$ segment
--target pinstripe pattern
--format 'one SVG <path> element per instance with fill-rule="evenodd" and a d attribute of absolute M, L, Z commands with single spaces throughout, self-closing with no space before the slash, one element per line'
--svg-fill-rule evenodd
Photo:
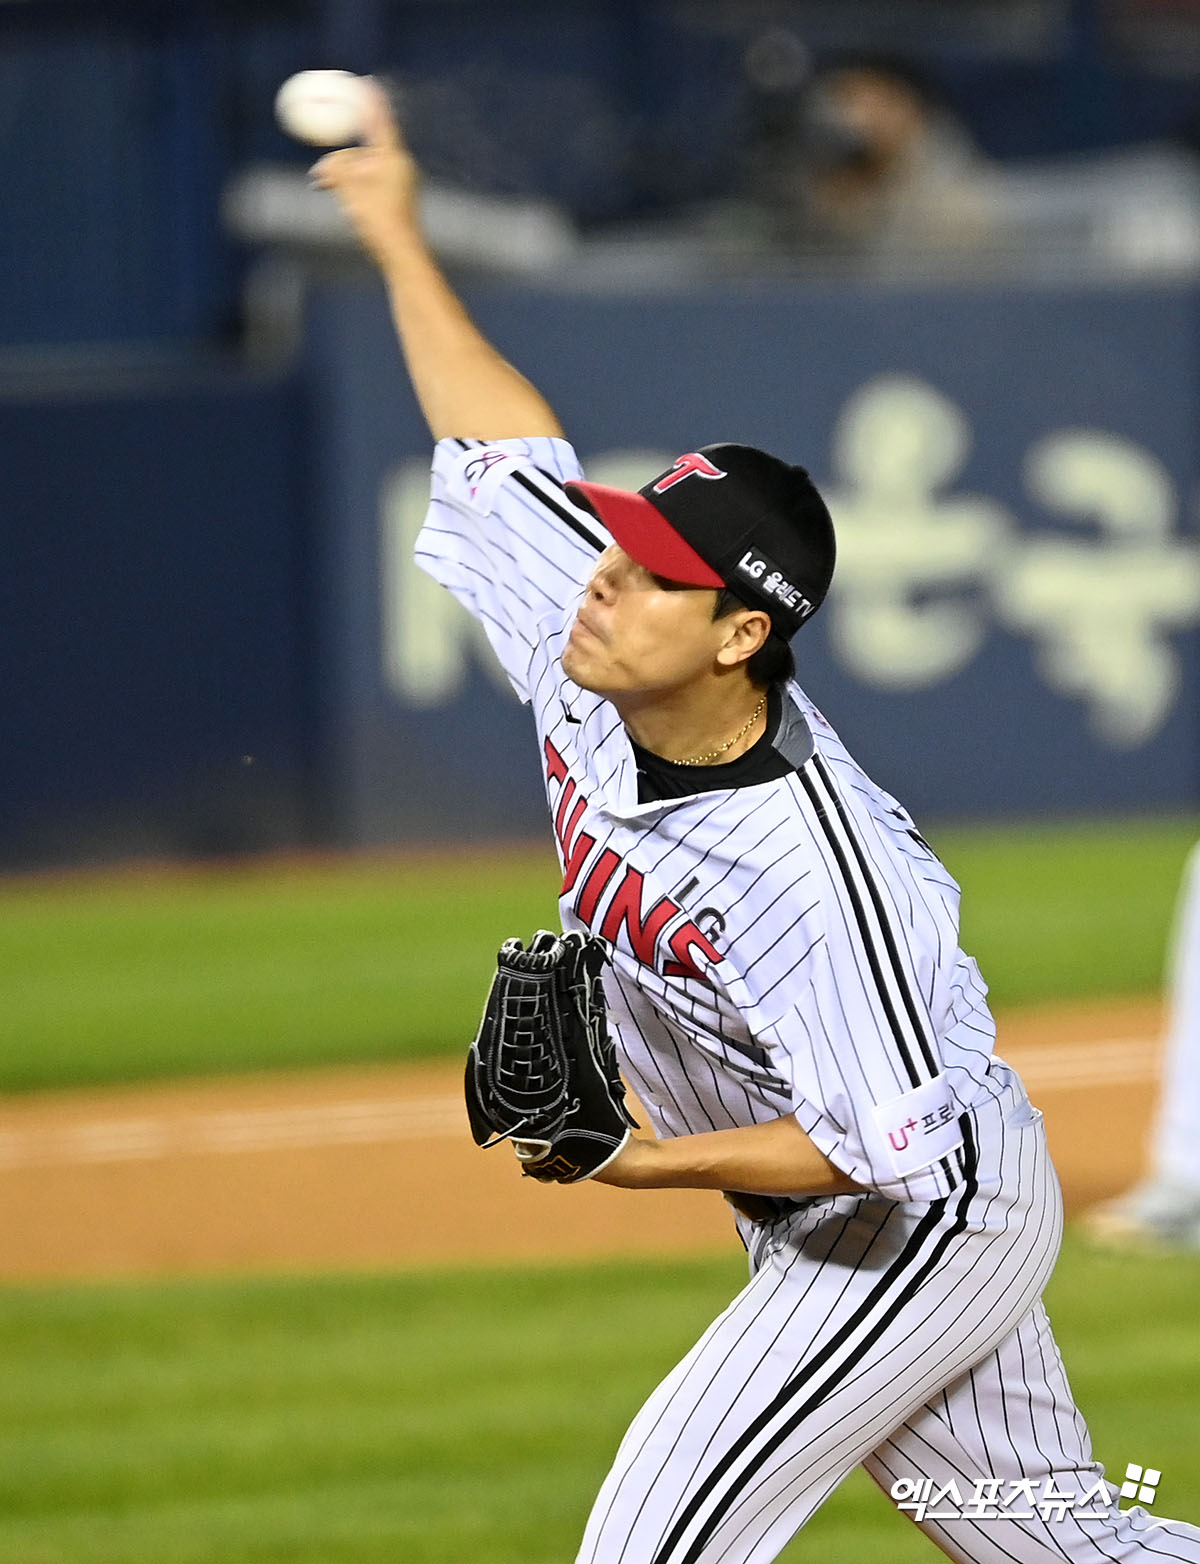
<path fill-rule="evenodd" d="M 632 1426 L 597 1502 L 578 1558 L 591 1564 L 712 1564 L 771 1559 L 841 1478 L 878 1445 L 881 1432 L 901 1427 L 972 1363 L 986 1358 L 1032 1308 L 1052 1267 L 1061 1229 L 1061 1211 L 1041 1125 L 1013 1077 L 1000 1097 L 970 1117 L 980 1152 L 958 1195 L 923 1207 L 848 1196 L 821 1203 L 773 1231 L 750 1284 L 649 1401 Z"/>
<path fill-rule="evenodd" d="M 580 469 L 564 441 L 442 442 L 435 460 L 432 502 L 417 558 L 480 619 L 516 690 L 533 708 L 563 875 L 562 927 L 589 927 L 609 941 L 613 968 L 605 980 L 613 1031 L 625 1071 L 661 1137 L 754 1125 L 791 1111 L 817 1147 L 867 1191 L 861 1195 L 784 1203 L 773 1224 L 738 1223 L 751 1260 L 752 1280 L 649 1400 L 627 1433 L 588 1522 L 578 1564 L 768 1564 L 851 1468 L 862 1462 L 886 1489 L 897 1476 L 1007 1477 L 1033 1471 L 1079 1482 L 1098 1475 L 1039 1301 L 1059 1246 L 1062 1210 L 1040 1120 L 1016 1075 L 992 1055 L 994 1030 L 979 969 L 958 947 L 958 889 L 900 806 L 863 773 L 798 685 L 787 689 L 782 725 L 813 740 L 796 748 L 797 766 L 776 780 L 643 804 L 630 744 L 614 707 L 566 681 L 559 662 L 586 580 L 608 535 L 562 491 Z M 1113 1518 L 1067 1524 L 931 1522 L 925 1528 L 951 1556 L 971 1560 L 1130 1559 L 1140 1551 L 1200 1564 L 1200 1536 L 1190 1527 Z"/>
<path fill-rule="evenodd" d="M 1093 1457 L 1087 1429 L 1074 1403 L 1045 1310 L 1039 1302 L 996 1349 L 946 1388 L 942 1395 L 908 1419 L 863 1462 L 867 1471 L 887 1492 L 895 1481 L 932 1479 L 937 1490 L 954 1481 L 965 1498 L 981 1473 L 1033 1480 L 1042 1494 L 1049 1479 L 1054 1491 L 1080 1500 L 1074 1507 L 999 1520 L 966 1516 L 944 1521 L 925 1518 L 920 1527 L 952 1558 L 979 1564 L 1009 1564 L 1013 1561 L 1132 1561 L 1140 1558 L 1194 1562 L 1200 1555 L 1200 1534 L 1190 1525 L 1151 1517 L 1138 1507 L 1122 1514 L 1115 1505 L 1101 1518 L 1083 1519 L 1076 1514 L 1101 1507 L 1087 1498 L 1105 1474 Z"/>

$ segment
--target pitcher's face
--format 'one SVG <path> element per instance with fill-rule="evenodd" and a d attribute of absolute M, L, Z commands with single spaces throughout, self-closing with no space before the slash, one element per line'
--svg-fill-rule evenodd
<path fill-rule="evenodd" d="M 609 697 L 678 690 L 715 669 L 730 638 L 736 614 L 713 620 L 717 593 L 711 588 L 685 586 L 655 577 L 614 543 L 598 559 L 561 658 L 565 674 L 582 688 Z"/>

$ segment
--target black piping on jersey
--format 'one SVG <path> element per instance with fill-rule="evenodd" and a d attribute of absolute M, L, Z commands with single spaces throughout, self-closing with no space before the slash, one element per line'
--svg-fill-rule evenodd
<path fill-rule="evenodd" d="M 578 517 L 565 503 L 559 501 L 539 488 L 524 471 L 517 469 L 510 474 L 515 481 L 599 554 L 604 551 L 605 545 Z"/>
<path fill-rule="evenodd" d="M 922 1084 L 922 1077 L 913 1058 L 905 1032 L 888 991 L 880 959 L 848 859 L 828 819 L 828 812 L 811 773 L 815 774 L 823 784 L 851 848 L 872 903 L 887 952 L 889 966 L 928 1071 L 932 1077 L 940 1072 L 928 1040 L 901 959 L 880 891 L 863 848 L 823 758 L 818 753 L 810 766 L 796 773 L 810 799 L 816 817 L 841 870 L 882 1004 L 913 1089 Z M 953 1185 L 956 1179 L 946 1157 L 939 1162 L 946 1180 Z"/>
<path fill-rule="evenodd" d="M 843 826 L 852 845 L 871 894 L 896 975 L 898 986 L 928 1069 L 936 1075 L 939 1071 L 939 1065 L 929 1044 L 920 1011 L 914 999 L 907 975 L 903 968 L 891 923 L 887 918 L 879 888 L 871 873 L 865 851 L 859 838 L 852 828 L 843 800 L 837 790 L 825 759 L 818 754 L 814 759 L 814 767 L 826 785 Z"/>
<path fill-rule="evenodd" d="M 655 1553 L 650 1564 L 697 1564 L 712 1535 L 745 1492 L 742 1476 L 725 1487 L 684 1553 L 676 1553 L 684 1536 L 714 1490 L 748 1448 L 809 1384 L 837 1351 L 870 1316 L 879 1303 L 888 1300 L 884 1312 L 847 1359 L 823 1381 L 789 1415 L 754 1458 L 756 1465 L 767 1459 L 842 1382 L 853 1377 L 880 1337 L 938 1266 L 947 1248 L 966 1228 L 969 1208 L 977 1192 L 977 1153 L 968 1116 L 963 1115 L 965 1179 L 952 1222 L 922 1259 L 927 1241 L 943 1219 L 949 1196 L 932 1202 L 897 1259 L 885 1271 L 861 1305 L 801 1371 L 791 1378 L 722 1456 L 682 1512 L 662 1546 Z"/>
<path fill-rule="evenodd" d="M 921 1085 L 926 1077 L 920 1072 L 885 980 L 881 959 L 849 860 L 828 819 L 828 810 L 811 773 L 817 773 L 837 814 L 875 912 L 893 977 L 930 1077 L 939 1072 L 907 980 L 879 890 L 864 852 L 821 756 L 815 756 L 811 767 L 797 773 L 839 868 L 854 912 L 872 974 L 875 978 L 881 1000 L 913 1089 Z"/>

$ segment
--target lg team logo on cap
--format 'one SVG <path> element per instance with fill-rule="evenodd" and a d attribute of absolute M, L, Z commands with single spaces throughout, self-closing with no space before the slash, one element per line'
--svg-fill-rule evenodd
<path fill-rule="evenodd" d="M 805 619 L 814 611 L 814 605 L 774 564 L 767 556 L 752 548 L 746 551 L 738 562 L 736 568 L 739 573 L 752 583 L 759 593 L 773 599 Z"/>
<path fill-rule="evenodd" d="M 671 471 L 653 484 L 653 492 L 662 493 L 690 476 L 696 476 L 707 479 L 720 479 L 728 475 L 700 453 L 687 453 L 676 460 Z"/>

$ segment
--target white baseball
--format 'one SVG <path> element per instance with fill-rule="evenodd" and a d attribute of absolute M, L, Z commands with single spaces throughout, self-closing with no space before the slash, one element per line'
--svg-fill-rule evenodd
<path fill-rule="evenodd" d="M 330 147 L 351 144 L 359 139 L 363 129 L 364 79 L 348 71 L 328 69 L 302 71 L 292 76 L 280 87 L 275 100 L 275 116 L 281 128 L 294 138 L 313 145 Z"/>

